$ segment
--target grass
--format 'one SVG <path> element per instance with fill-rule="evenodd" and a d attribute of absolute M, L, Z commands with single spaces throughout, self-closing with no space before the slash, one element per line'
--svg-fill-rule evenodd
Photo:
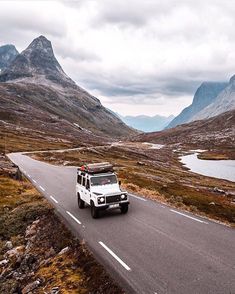
<path fill-rule="evenodd" d="M 0 176 L 0 240 L 7 240 L 15 237 L 18 235 L 24 234 L 26 227 L 31 223 L 37 218 L 44 214 L 48 213 L 52 209 L 46 200 L 40 196 L 38 192 L 34 189 L 30 183 L 26 181 L 17 181 L 10 178 L 6 176 Z"/>
<path fill-rule="evenodd" d="M 199 154 L 198 157 L 199 159 L 210 160 L 227 160 L 232 159 L 230 160 L 235 160 L 235 149 L 233 148 L 228 148 L 220 150 L 215 149 L 204 152 Z"/>
<path fill-rule="evenodd" d="M 8 264 L 4 267 L 0 267 L 0 293 L 20 293 L 25 286 L 39 279 L 40 284 L 37 288 L 33 290 L 33 294 L 49 293 L 54 286 L 59 287 L 60 293 L 64 294 L 91 293 L 97 293 L 118 294 L 123 292 L 112 280 L 105 271 L 103 267 L 99 265 L 83 243 L 79 242 L 64 225 L 55 213 L 53 208 L 43 196 L 25 179 L 21 181 L 17 181 L 4 174 L 0 175 L 0 261 L 8 258 Z M 19 246 L 22 256 L 20 257 L 6 257 L 5 255 L 8 250 L 5 245 L 7 241 L 11 241 L 14 248 Z M 31 237 L 25 238 L 26 229 L 35 226 L 35 232 Z M 69 247 L 69 251 L 61 255 L 57 254 L 65 247 Z"/>
<path fill-rule="evenodd" d="M 61 138 L 54 138 L 39 131 L 33 131 L 29 132 L 29 131 L 20 130 L 13 128 L 11 129 L 0 126 L 0 153 L 6 153 L 22 151 L 28 151 L 58 149 L 68 148 L 75 147 L 74 143 L 68 141 Z"/>

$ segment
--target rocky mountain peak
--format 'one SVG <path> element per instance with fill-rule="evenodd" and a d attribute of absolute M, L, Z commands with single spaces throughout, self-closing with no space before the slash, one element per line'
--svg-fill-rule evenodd
<path fill-rule="evenodd" d="M 28 49 L 29 51 L 29 49 L 36 50 L 41 50 L 48 49 L 53 53 L 51 42 L 44 36 L 42 35 L 38 37 L 33 40 L 30 44 L 26 50 Z"/>
<path fill-rule="evenodd" d="M 30 44 L 23 52 L 18 55 L 6 70 L 4 70 L 0 76 L 0 82 L 3 82 L 11 80 L 21 80 L 27 78 L 27 82 L 35 82 L 46 83 L 50 81 L 63 86 L 74 86 L 75 84 L 64 72 L 62 68 L 59 63 L 55 57 L 51 43 L 45 36 L 40 36 L 33 40 Z"/>
<path fill-rule="evenodd" d="M 233 75 L 230 79 L 229 83 L 231 84 L 235 84 L 235 75 Z"/>
<path fill-rule="evenodd" d="M 2 70 L 7 67 L 9 66 L 9 65 L 15 58 L 19 53 L 18 52 L 14 45 L 10 44 L 6 45 L 4 45 L 0 47 L 0 70 Z"/>
<path fill-rule="evenodd" d="M 228 84 L 229 83 L 223 82 L 203 82 L 196 91 L 193 100 L 192 104 L 182 110 L 182 112 L 171 121 L 167 128 L 171 128 L 181 124 L 186 123 L 192 121 L 193 117 L 203 109 L 212 103 L 216 98 L 219 94 L 221 92 L 225 89 Z"/>

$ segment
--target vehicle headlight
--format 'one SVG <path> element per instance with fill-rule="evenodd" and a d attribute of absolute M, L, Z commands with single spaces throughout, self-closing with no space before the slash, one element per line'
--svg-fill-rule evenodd
<path fill-rule="evenodd" d="M 122 201 L 123 200 L 127 199 L 127 195 L 123 194 L 121 196 Z"/>
<path fill-rule="evenodd" d="M 98 204 L 101 204 L 105 202 L 105 198 L 103 197 L 99 197 L 98 200 Z"/>

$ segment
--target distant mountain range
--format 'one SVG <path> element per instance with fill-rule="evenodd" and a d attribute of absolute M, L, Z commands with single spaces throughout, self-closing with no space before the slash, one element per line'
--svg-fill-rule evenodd
<path fill-rule="evenodd" d="M 133 128 L 144 132 L 150 132 L 163 130 L 174 118 L 173 114 L 167 117 L 158 115 L 152 116 L 141 115 L 137 116 L 122 116 L 118 114 L 118 115 L 122 120 L 124 123 Z"/>
<path fill-rule="evenodd" d="M 160 132 L 144 133 L 132 137 L 132 140 L 135 141 L 150 142 L 158 144 L 165 144 L 174 145 L 177 150 L 181 145 L 188 146 L 191 148 L 197 148 L 199 147 L 205 149 L 210 150 L 214 148 L 221 148 L 221 150 L 229 149 L 232 152 L 234 152 L 235 124 L 235 109 L 220 114 L 214 117 L 206 119 L 194 121 L 189 123 L 180 125 L 170 129 L 166 129 Z"/>
<path fill-rule="evenodd" d="M 0 77 L 0 120 L 8 124 L 14 124 L 26 128 L 32 132 L 36 129 L 51 135 L 59 134 L 63 136 L 75 138 L 79 141 L 84 136 L 93 136 L 114 137 L 119 138 L 123 136 L 127 136 L 135 133 L 135 131 L 127 126 L 117 117 L 104 107 L 97 98 L 91 95 L 83 89 L 78 86 L 73 80 L 66 75 L 53 53 L 51 42 L 41 35 L 33 41 L 22 53 L 18 54 L 16 50 L 8 47 L 1 51 L 0 60 L 4 61 Z M 8 48 L 8 54 L 3 52 Z M 8 58 L 10 52 L 15 52 Z"/>

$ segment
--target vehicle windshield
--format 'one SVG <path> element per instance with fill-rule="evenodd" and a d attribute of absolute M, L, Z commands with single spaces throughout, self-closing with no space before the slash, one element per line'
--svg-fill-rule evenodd
<path fill-rule="evenodd" d="M 107 185 L 111 184 L 115 184 L 117 183 L 117 179 L 115 175 L 103 175 L 105 176 L 91 177 L 91 186 Z"/>

